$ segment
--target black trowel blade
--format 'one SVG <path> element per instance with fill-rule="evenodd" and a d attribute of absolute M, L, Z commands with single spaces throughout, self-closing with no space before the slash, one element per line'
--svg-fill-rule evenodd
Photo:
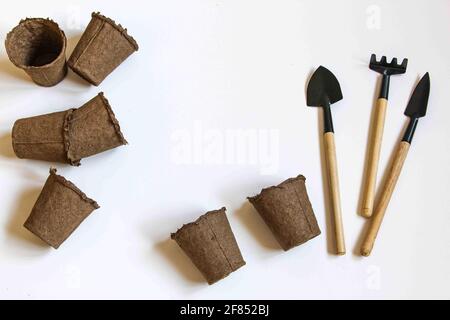
<path fill-rule="evenodd" d="M 311 78 L 308 84 L 307 93 L 307 105 L 310 106 L 322 107 L 331 104 L 335 103 L 343 98 L 339 82 L 332 72 L 321 65 L 314 73 Z"/>
<path fill-rule="evenodd" d="M 430 79 L 428 71 L 421 79 L 417 85 L 410 99 L 404 114 L 412 118 L 419 118 L 425 116 L 426 113 L 430 89 Z"/>

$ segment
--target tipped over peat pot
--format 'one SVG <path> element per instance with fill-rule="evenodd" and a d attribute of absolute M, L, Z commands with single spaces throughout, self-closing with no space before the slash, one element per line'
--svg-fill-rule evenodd
<path fill-rule="evenodd" d="M 310 202 L 307 193 L 305 183 L 305 177 L 301 175 L 295 178 L 290 178 L 278 185 L 263 189 L 259 195 L 248 198 L 268 226 L 283 249 L 286 251 L 303 243 L 317 236 L 321 233 Z"/>
<path fill-rule="evenodd" d="M 79 108 L 16 120 L 12 132 L 13 149 L 18 158 L 22 158 L 67 163 L 78 166 L 82 158 L 88 157 L 128 143 L 121 132 L 119 123 L 116 118 L 107 99 L 102 92 Z"/>
<path fill-rule="evenodd" d="M 66 37 L 64 33 L 55 22 L 49 19 L 37 18 L 28 18 L 20 22 L 7 36 L 5 43 L 6 50 L 9 58 L 13 64 L 22 69 L 29 75 L 36 84 L 47 87 L 53 86 L 60 82 L 65 76 L 67 72 L 66 58 L 65 54 L 67 42 Z"/>
<path fill-rule="evenodd" d="M 203 275 L 210 285 L 224 278 L 241 267 L 245 265 L 244 261 L 237 243 L 225 213 L 226 207 L 221 209 L 208 212 L 200 217 L 194 222 L 186 224 L 170 237 L 174 239 Z"/>
<path fill-rule="evenodd" d="M 139 49 L 137 42 L 127 32 L 120 24 L 117 24 L 112 20 L 98 13 L 92 13 L 92 17 L 90 22 L 70 57 L 67 63 L 73 71 L 90 83 L 97 86 L 115 69 L 133 53 Z"/>
<path fill-rule="evenodd" d="M 99 208 L 98 204 L 93 200 L 89 198 L 79 189 L 72 183 L 61 176 L 56 174 L 56 169 L 50 169 L 50 174 L 32 210 L 30 215 L 23 226 L 54 248 L 57 249 L 94 210 Z"/>

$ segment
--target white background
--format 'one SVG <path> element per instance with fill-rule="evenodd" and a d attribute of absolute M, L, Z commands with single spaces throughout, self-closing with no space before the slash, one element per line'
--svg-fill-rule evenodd
<path fill-rule="evenodd" d="M 344 298 L 450 298 L 450 154 L 449 150 L 450 88 L 450 1 L 409 1 L 192 0 L 140 1 L 16 1 L 4 5 L 0 11 L 0 39 L 3 44 L 6 33 L 25 17 L 52 17 L 67 34 L 70 54 L 94 11 L 99 11 L 124 25 L 140 44 L 140 50 L 126 61 L 97 88 L 89 85 L 72 73 L 54 88 L 41 88 L 32 83 L 25 73 L 11 65 L 2 44 L 0 55 L 0 298 L 109 298 L 190 299 L 243 298 L 257 299 Z M 49 163 L 16 159 L 11 148 L 10 131 L 16 119 L 80 106 L 99 92 L 104 90 L 130 144 L 84 160 L 79 168 L 56 164 L 58 172 L 72 181 L 101 205 L 58 250 L 51 249 L 22 227 L 48 175 Z M 376 91 L 378 75 L 367 68 L 371 53 L 409 59 L 407 74 L 392 78 L 379 175 L 384 172 L 390 155 L 406 121 L 403 111 L 418 79 L 428 70 L 431 78 L 431 92 L 427 117 L 421 119 L 406 163 L 371 258 L 357 256 L 358 243 L 365 220 L 357 214 L 369 123 Z M 311 71 L 321 64 L 332 70 L 340 81 L 345 98 L 333 107 L 345 229 L 348 254 L 342 257 L 332 256 L 327 222 L 320 150 L 319 110 L 305 107 L 305 85 Z M 169 237 L 170 233 L 205 212 L 227 206 L 229 219 L 247 265 L 213 286 L 206 285 L 198 271 Z M 289 252 L 282 251 L 265 225 L 245 199 L 266 187 L 301 173 L 306 176 L 308 191 L 323 235 Z M 271 138 L 259 138 L 256 146 L 271 145 L 271 169 L 267 172 L 262 155 L 251 161 L 225 163 L 201 153 L 211 148 L 227 156 L 234 151 L 220 143 L 220 137 L 240 129 L 250 132 L 271 132 Z M 179 157 L 180 138 L 182 134 L 198 148 L 190 148 L 196 160 Z"/>

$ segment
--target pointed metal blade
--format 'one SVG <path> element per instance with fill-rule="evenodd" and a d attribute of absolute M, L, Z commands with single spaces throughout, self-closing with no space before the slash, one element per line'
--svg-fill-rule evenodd
<path fill-rule="evenodd" d="M 319 106 L 323 107 L 336 102 L 343 98 L 341 90 L 340 85 L 336 77 L 329 70 L 322 66 L 320 66 L 314 73 L 311 78 L 308 84 L 307 91 L 307 106 L 313 106 L 317 107 Z"/>
<path fill-rule="evenodd" d="M 429 97 L 430 87 L 430 82 L 429 73 L 427 72 L 422 78 L 417 85 L 413 93 L 405 110 L 404 114 L 412 118 L 418 118 L 422 117 L 426 115 L 428 101 Z"/>

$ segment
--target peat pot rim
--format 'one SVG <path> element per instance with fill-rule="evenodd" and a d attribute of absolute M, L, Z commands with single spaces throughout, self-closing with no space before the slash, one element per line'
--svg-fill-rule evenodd
<path fill-rule="evenodd" d="M 113 111 L 108 99 L 105 97 L 104 92 L 99 92 L 97 96 L 99 96 L 102 100 L 107 111 L 111 121 L 117 134 L 123 145 L 127 145 L 129 143 L 128 142 L 125 138 L 121 130 L 120 124 L 118 120 L 115 115 L 114 111 Z"/>
<path fill-rule="evenodd" d="M 174 233 L 171 234 L 171 239 L 175 239 L 179 233 L 180 233 L 184 230 L 191 229 L 196 227 L 202 222 L 210 216 L 213 215 L 222 213 L 226 214 L 226 207 L 222 207 L 222 208 L 215 210 L 209 211 L 202 215 L 193 222 L 192 222 L 185 224 Z"/>
<path fill-rule="evenodd" d="M 57 182 L 68 188 L 80 196 L 82 200 L 90 204 L 96 209 L 100 208 L 100 207 L 96 201 L 90 198 L 74 184 L 73 183 L 62 176 L 57 174 L 57 169 L 55 168 L 50 168 L 49 172 L 51 177 L 53 177 L 55 180 Z"/>
<path fill-rule="evenodd" d="M 127 29 L 121 26 L 123 25 L 119 24 L 118 24 L 113 20 L 103 15 L 99 12 L 94 12 L 91 14 L 92 18 L 97 18 L 102 20 L 109 24 L 122 34 L 129 42 L 134 48 L 136 52 L 137 50 L 138 52 L 139 47 L 136 41 L 132 36 L 128 34 Z"/>
<path fill-rule="evenodd" d="M 26 70 L 33 70 L 52 67 L 54 65 L 59 62 L 63 55 L 65 60 L 65 53 L 67 46 L 67 39 L 63 30 L 61 30 L 59 26 L 56 22 L 49 18 L 27 18 L 21 20 L 18 25 L 13 28 L 7 35 L 5 42 L 5 46 L 9 57 L 11 62 L 17 67 Z M 8 45 L 20 27 L 31 22 L 38 22 L 42 24 L 50 25 L 55 28 L 55 31 L 57 31 L 63 41 L 62 46 L 58 55 L 49 63 L 43 65 L 37 66 L 32 66 L 30 65 L 17 63 L 10 54 L 9 45 Z"/>
<path fill-rule="evenodd" d="M 298 175 L 297 177 L 289 178 L 277 185 L 264 188 L 263 188 L 259 194 L 252 197 L 248 197 L 247 199 L 252 203 L 257 202 L 262 196 L 268 192 L 273 191 L 271 190 L 281 189 L 286 185 L 299 180 L 306 181 L 306 178 L 302 175 Z"/>

